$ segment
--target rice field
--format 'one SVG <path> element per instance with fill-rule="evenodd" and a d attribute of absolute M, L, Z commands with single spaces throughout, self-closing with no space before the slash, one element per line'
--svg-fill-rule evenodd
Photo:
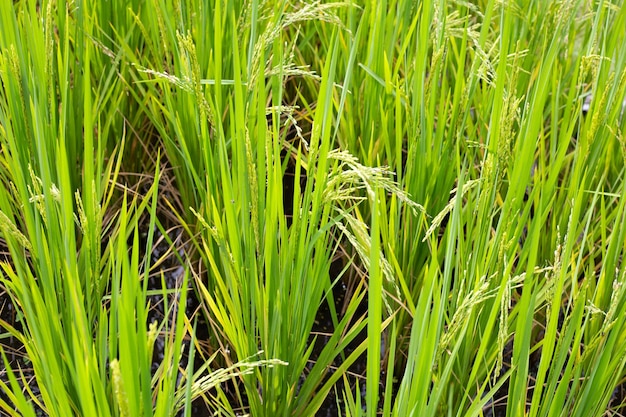
<path fill-rule="evenodd" d="M 621 0 L 396 0 L 331 2 L 323 0 L 16 0 L 0 4 L 0 416 L 285 416 L 353 416 L 593 417 L 626 415 L 626 181 L 626 7 Z"/>

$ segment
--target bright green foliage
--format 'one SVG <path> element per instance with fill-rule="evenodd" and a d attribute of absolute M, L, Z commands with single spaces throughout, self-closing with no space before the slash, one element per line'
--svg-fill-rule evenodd
<path fill-rule="evenodd" d="M 245 401 L 251 416 L 313 416 L 329 395 L 337 397 L 342 415 L 482 416 L 498 402 L 507 403 L 507 416 L 605 416 L 614 389 L 624 381 L 626 317 L 626 181 L 626 8 L 622 1 L 370 1 L 192 0 L 104 1 L 22 0 L 0 2 L 0 243 L 8 248 L 10 261 L 1 260 L 1 282 L 21 314 L 21 331 L 2 321 L 3 331 L 24 342 L 42 394 L 22 393 L 19 369 L 2 378 L 0 409 L 12 415 L 35 415 L 34 402 L 50 415 L 125 416 L 190 414 L 190 401 L 201 396 L 214 412 L 231 415 Z M 181 246 L 166 239 L 185 267 L 181 288 L 193 287 L 200 304 L 196 317 L 186 316 L 186 289 L 162 289 L 166 319 L 148 324 L 148 277 L 157 270 L 150 257 L 157 231 L 165 235 L 164 211 L 188 240 Z M 314 355 L 314 325 L 319 308 L 328 304 L 334 329 L 322 351 Z M 355 387 L 348 367 L 366 357 L 367 383 Z M 332 290 L 346 281 L 354 285 L 341 311 L 335 306 Z M 156 338 L 165 337 L 165 357 L 156 373 L 151 368 Z M 210 325 L 209 347 L 194 335 L 199 315 Z M 146 188 L 128 186 L 129 171 L 149 178 Z M 184 351 L 206 363 L 198 369 L 180 362 Z M 237 394 L 229 398 L 219 384 L 230 379 Z M 344 263 L 340 276 L 330 272 L 337 258 Z M 345 392 L 331 391 L 342 380 Z"/>

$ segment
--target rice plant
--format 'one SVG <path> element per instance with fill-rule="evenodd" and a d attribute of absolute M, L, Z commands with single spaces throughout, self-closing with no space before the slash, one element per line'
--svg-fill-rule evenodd
<path fill-rule="evenodd" d="M 588 416 L 621 415 L 624 401 L 625 213 L 626 9 L 622 1 L 409 1 L 189 0 L 109 1 L 19 0 L 0 3 L 0 298 L 0 348 L 3 354 L 0 406 L 4 415 L 162 415 L 349 416 Z"/>

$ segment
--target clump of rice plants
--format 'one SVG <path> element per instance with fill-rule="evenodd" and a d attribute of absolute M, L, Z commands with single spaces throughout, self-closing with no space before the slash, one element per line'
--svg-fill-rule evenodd
<path fill-rule="evenodd" d="M 107 1 L 19 0 L 0 3 L 0 352 L 0 407 L 2 415 L 96 415 L 407 416 L 589 416 L 620 415 L 625 399 L 625 244 L 626 8 L 622 1 L 434 1 L 386 0 L 375 2 L 196 0 Z"/>

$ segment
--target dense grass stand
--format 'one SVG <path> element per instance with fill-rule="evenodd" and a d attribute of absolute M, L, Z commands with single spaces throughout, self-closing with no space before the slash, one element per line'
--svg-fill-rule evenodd
<path fill-rule="evenodd" d="M 0 381 L 0 414 L 12 416 L 187 416 L 191 415 L 312 416 L 599 416 L 624 414 L 626 347 L 626 206 L 626 9 L 623 0 L 474 1 L 440 0 L 325 1 L 239 0 L 16 0 L 0 2 Z"/>

